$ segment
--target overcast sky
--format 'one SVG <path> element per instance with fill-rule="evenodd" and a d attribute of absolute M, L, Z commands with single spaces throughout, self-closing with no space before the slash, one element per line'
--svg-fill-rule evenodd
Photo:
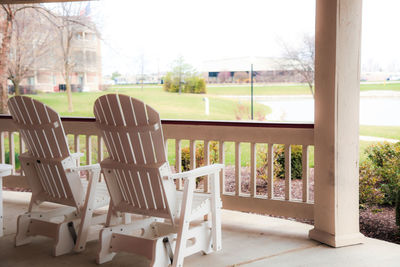
<path fill-rule="evenodd" d="M 103 54 L 103 73 L 107 74 L 116 71 L 123 73 L 139 73 L 142 57 L 144 61 L 145 72 L 166 71 L 173 60 L 182 55 L 186 61 L 199 69 L 203 60 L 243 56 L 280 56 L 282 52 L 278 40 L 283 40 L 287 43 L 296 44 L 305 33 L 313 34 L 315 26 L 315 0 L 174 0 L 102 0 L 91 4 L 92 15 L 98 18 L 104 41 L 102 48 Z M 362 62 L 364 66 L 379 65 L 384 69 L 400 69 L 400 0 L 363 0 Z"/>

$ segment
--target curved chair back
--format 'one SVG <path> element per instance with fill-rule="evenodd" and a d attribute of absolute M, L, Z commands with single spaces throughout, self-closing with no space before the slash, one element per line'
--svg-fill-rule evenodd
<path fill-rule="evenodd" d="M 117 211 L 142 214 L 152 216 L 172 219 L 174 215 L 175 187 L 173 181 L 162 177 L 171 172 L 170 171 L 166 156 L 160 118 L 158 112 L 141 101 L 125 95 L 117 94 L 107 94 L 98 98 L 94 105 L 94 113 L 98 127 L 101 131 L 110 157 L 102 161 L 101 165 L 114 206 Z"/>
<path fill-rule="evenodd" d="M 75 166 L 76 162 L 70 156 L 68 144 L 61 121 L 57 112 L 40 102 L 29 97 L 23 96 L 15 96 L 9 99 L 8 103 L 13 120 L 18 127 L 23 139 L 27 146 L 28 151 L 20 155 L 21 164 L 32 190 L 33 198 L 38 201 L 48 201 L 80 208 L 84 202 L 84 194 L 78 173 L 68 173 L 68 179 L 65 169 Z"/>

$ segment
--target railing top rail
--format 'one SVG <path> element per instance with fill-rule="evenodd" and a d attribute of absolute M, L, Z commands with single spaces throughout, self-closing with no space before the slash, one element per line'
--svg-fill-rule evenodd
<path fill-rule="evenodd" d="M 234 121 L 214 121 L 192 120 L 181 120 L 167 119 L 163 119 L 161 124 L 170 125 L 185 125 L 208 126 L 222 126 L 245 127 L 270 128 L 308 129 L 314 129 L 314 124 L 308 123 L 272 123 L 266 122 Z M 95 117 L 61 117 L 62 122 L 95 122 Z M 0 120 L 5 120 L 12 119 L 10 115 L 0 114 Z"/>

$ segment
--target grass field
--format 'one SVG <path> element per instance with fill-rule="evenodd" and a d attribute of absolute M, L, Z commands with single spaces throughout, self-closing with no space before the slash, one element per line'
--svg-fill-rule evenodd
<path fill-rule="evenodd" d="M 139 87 L 115 87 L 110 90 L 103 92 L 93 92 L 73 93 L 73 98 L 74 112 L 71 113 L 67 111 L 67 98 L 65 93 L 56 93 L 32 95 L 32 97 L 48 105 L 64 116 L 93 116 L 93 105 L 95 100 L 100 96 L 107 93 L 122 93 L 132 96 L 141 100 L 158 110 L 162 119 L 186 119 L 209 120 L 236 120 L 235 112 L 239 110 L 239 105 L 249 106 L 249 103 L 241 103 L 238 101 L 211 95 L 185 94 L 170 93 L 164 92 L 160 86 L 147 86 L 143 90 Z M 255 104 L 255 113 L 260 112 L 264 114 L 268 114 L 272 111 L 268 107 L 260 104 Z M 204 112 L 204 103 L 203 99 L 206 95 L 209 99 L 210 103 L 210 115 L 206 116 Z"/>
<path fill-rule="evenodd" d="M 363 91 L 367 91 L 372 90 L 376 91 L 383 90 L 400 91 L 400 83 L 383 83 L 381 84 L 361 84 L 360 86 L 360 90 Z"/>
<path fill-rule="evenodd" d="M 400 126 L 369 126 L 361 125 L 360 128 L 360 135 L 367 136 L 372 136 L 385 138 L 392 139 L 400 140 Z"/>

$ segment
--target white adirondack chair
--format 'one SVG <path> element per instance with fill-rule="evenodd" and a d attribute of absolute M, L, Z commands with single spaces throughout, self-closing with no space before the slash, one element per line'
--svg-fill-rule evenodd
<path fill-rule="evenodd" d="M 203 167 L 183 173 L 172 174 L 166 156 L 162 129 L 159 114 L 152 108 L 140 101 L 125 95 L 109 94 L 97 99 L 94 106 L 94 112 L 98 128 L 100 129 L 110 156 L 100 163 L 111 198 L 111 202 L 108 217 L 109 222 L 120 213 L 130 213 L 142 216 L 128 224 L 111 226 L 101 230 L 100 237 L 101 246 L 97 259 L 99 264 L 112 260 L 116 253 L 120 251 L 143 255 L 149 259 L 152 266 L 182 266 L 185 257 L 201 251 L 207 254 L 221 249 L 221 220 L 220 215 L 221 203 L 219 191 L 219 172 L 224 167 L 221 163 Z M 203 193 L 195 193 L 196 178 L 209 174 L 211 181 L 211 194 Z M 174 180 L 184 178 L 184 192 L 177 191 Z"/>
<path fill-rule="evenodd" d="M 89 233 L 89 227 L 93 224 L 97 224 L 105 220 L 107 216 L 93 216 L 93 211 L 99 207 L 106 206 L 109 202 L 109 196 L 105 183 L 99 183 L 100 168 L 99 164 L 84 166 L 77 166 L 77 160 L 83 153 L 70 154 L 66 137 L 58 114 L 53 110 L 40 102 L 24 96 L 16 96 L 9 99 L 8 104 L 14 122 L 18 127 L 21 135 L 29 150 L 19 156 L 22 168 L 32 190 L 32 196 L 27 214 L 19 215 L 15 243 L 17 247 L 31 242 L 32 236 L 41 235 L 55 239 L 53 250 L 53 255 L 58 256 L 72 251 L 75 246 L 75 251 L 80 251 L 84 249 L 87 241 L 98 238 L 98 233 Z M 37 206 L 46 201 L 66 205 L 59 208 L 46 212 L 39 211 Z M 86 171 L 90 173 L 88 181 L 80 178 L 80 171 Z"/>

